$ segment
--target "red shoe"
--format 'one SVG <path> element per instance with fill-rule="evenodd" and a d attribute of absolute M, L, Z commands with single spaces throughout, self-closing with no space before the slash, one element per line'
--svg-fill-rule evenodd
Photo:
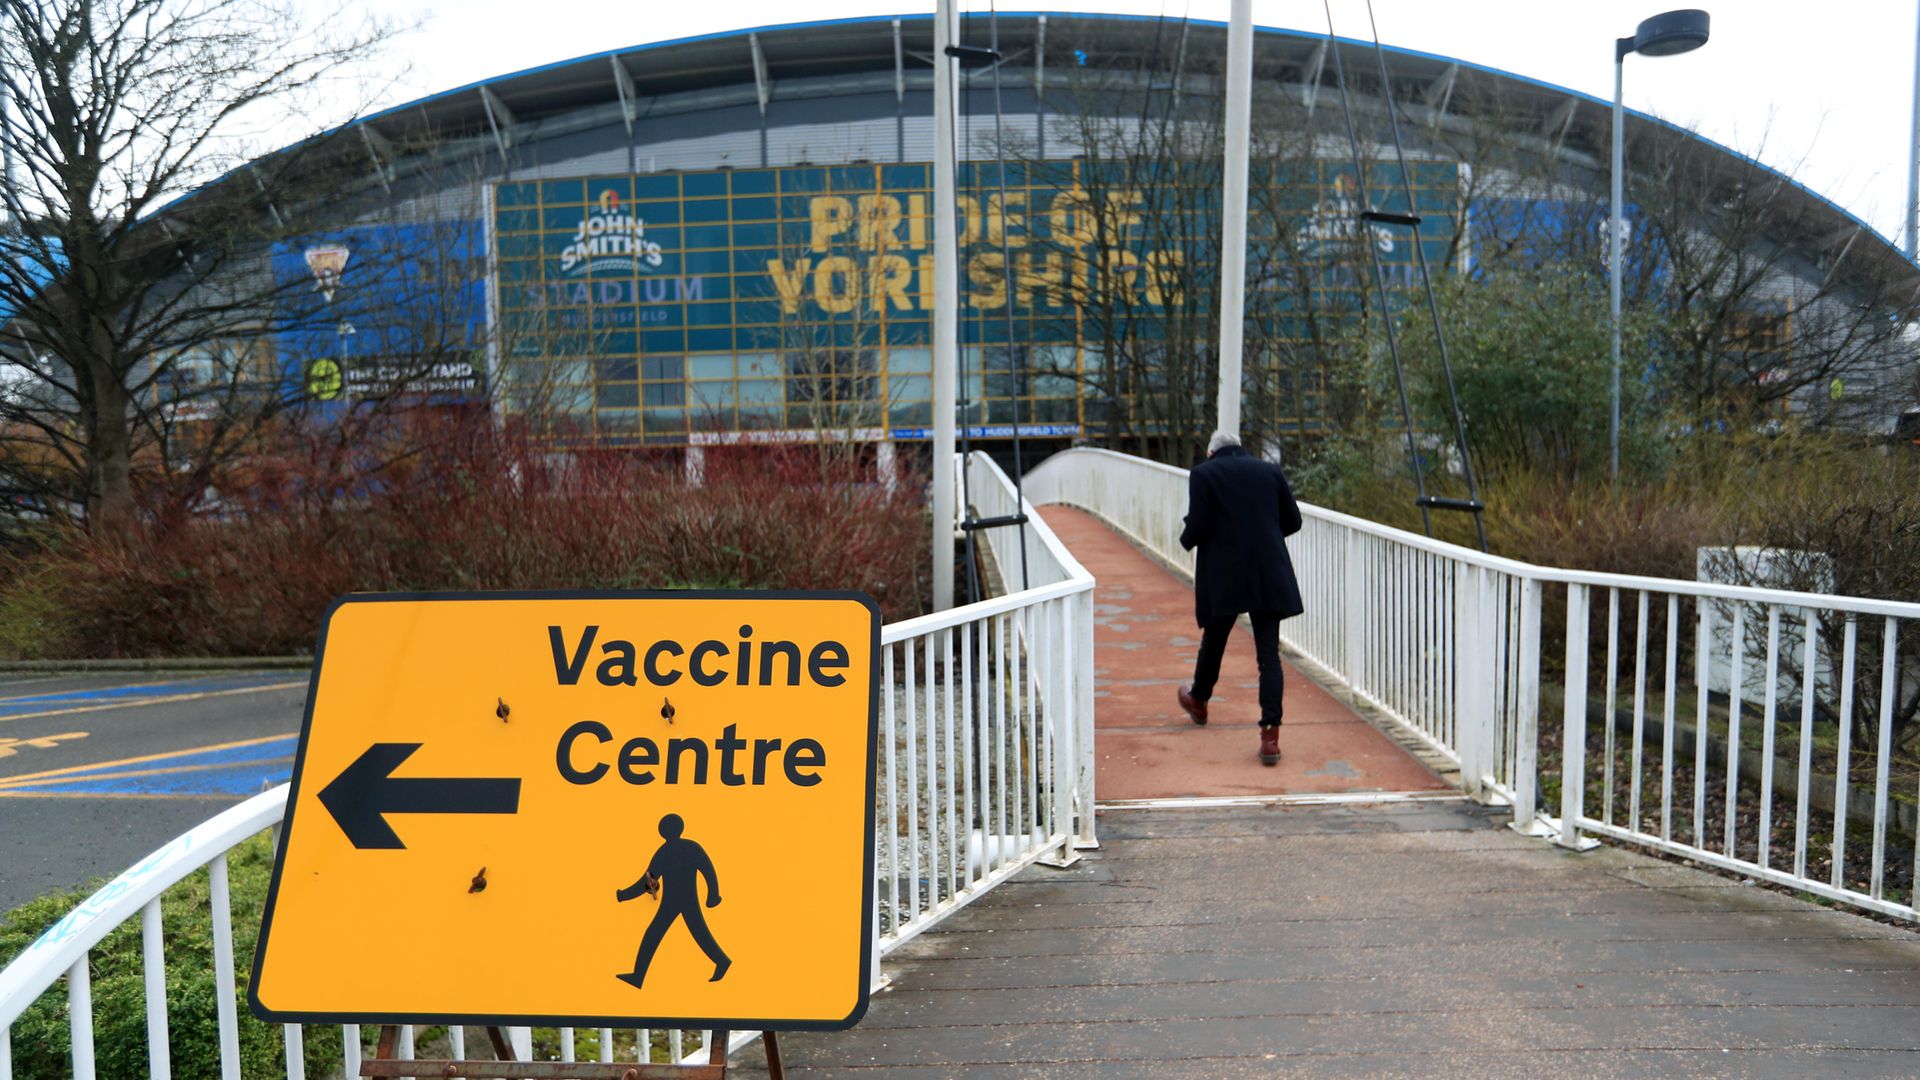
<path fill-rule="evenodd" d="M 1262 764 L 1268 766 L 1275 766 L 1280 762 L 1281 754 L 1278 740 L 1279 732 L 1279 725 L 1260 727 L 1260 740 L 1259 757 Z"/>
<path fill-rule="evenodd" d="M 1208 708 L 1206 702 L 1197 700 L 1192 696 L 1190 685 L 1181 685 L 1177 691 L 1177 699 L 1180 706 L 1192 720 L 1194 724 L 1204 726 L 1208 721 Z"/>

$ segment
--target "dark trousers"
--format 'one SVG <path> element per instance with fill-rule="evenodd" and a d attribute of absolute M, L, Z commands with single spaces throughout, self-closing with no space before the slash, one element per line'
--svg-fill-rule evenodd
<path fill-rule="evenodd" d="M 1278 648 L 1279 615 L 1272 612 L 1254 612 L 1249 615 L 1252 626 L 1259 676 L 1260 726 L 1280 726 L 1283 714 L 1284 676 Z M 1204 625 L 1191 691 L 1194 698 L 1202 703 L 1208 701 L 1217 682 L 1222 658 L 1238 616 L 1225 616 Z"/>

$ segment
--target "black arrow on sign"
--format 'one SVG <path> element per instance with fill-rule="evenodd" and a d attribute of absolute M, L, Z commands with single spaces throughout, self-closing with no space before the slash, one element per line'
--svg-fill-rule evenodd
<path fill-rule="evenodd" d="M 401 849 L 405 847 L 384 816 L 399 813 L 472 814 L 516 814 L 521 782 L 518 778 L 394 778 L 391 773 L 422 746 L 418 743 L 375 743 L 317 795 L 355 849 Z"/>

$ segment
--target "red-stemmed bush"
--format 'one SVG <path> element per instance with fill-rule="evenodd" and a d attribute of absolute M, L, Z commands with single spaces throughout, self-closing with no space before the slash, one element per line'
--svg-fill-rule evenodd
<path fill-rule="evenodd" d="M 708 448 L 702 482 L 690 485 L 680 457 L 610 450 L 554 451 L 480 417 L 422 413 L 361 434 L 357 446 L 325 433 L 283 438 L 281 446 L 238 469 L 202 509 L 151 526 L 141 536 L 104 542 L 75 533 L 57 534 L 31 553 L 14 556 L 0 592 L 0 653 L 45 658 L 286 655 L 310 651 L 324 609 L 335 596 L 358 591 L 736 588 L 861 590 L 874 597 L 889 621 L 922 613 L 930 593 L 921 484 L 903 481 L 892 494 L 851 448 L 820 444 Z"/>

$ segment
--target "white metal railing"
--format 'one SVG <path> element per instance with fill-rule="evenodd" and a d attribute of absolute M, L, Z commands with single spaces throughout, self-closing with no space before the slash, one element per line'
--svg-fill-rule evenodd
<path fill-rule="evenodd" d="M 881 985 L 880 959 L 1023 868 L 1039 860 L 1070 861 L 1075 850 L 1095 846 L 1093 770 L 1093 580 L 1037 516 L 1026 527 L 983 530 L 982 537 L 1007 580 L 1016 583 L 1023 536 L 1031 588 L 887 626 L 882 631 L 882 694 L 877 821 L 874 983 Z M 94 1005 L 91 996 L 93 952 L 115 928 L 140 920 L 149 1075 L 159 1080 L 173 1076 L 161 895 L 205 867 L 209 877 L 219 1065 L 221 1080 L 241 1080 L 241 1025 L 258 1023 L 238 1010 L 227 858 L 235 847 L 280 824 L 288 790 L 284 784 L 225 811 L 168 844 L 103 887 L 34 941 L 0 973 L 0 1080 L 14 1080 L 14 1024 L 43 996 L 65 981 L 70 1075 L 83 1080 L 96 1077 Z M 1012 484 L 985 454 L 962 460 L 976 512 L 981 518 L 1013 515 L 1018 504 Z M 711 1031 L 629 1032 L 635 1060 L 704 1061 Z M 306 1077 L 308 1028 L 289 1024 L 281 1031 L 284 1073 L 291 1080 Z M 364 1051 L 359 1025 L 340 1027 L 339 1074 L 357 1077 Z M 533 1028 L 510 1029 L 518 1056 L 531 1058 Z M 614 1060 L 615 1032 L 600 1028 L 599 1060 Z M 555 1030 L 562 1060 L 573 1060 L 574 1030 Z M 398 1047 L 403 1060 L 414 1057 L 417 1029 L 405 1027 Z M 464 1030 L 446 1029 L 453 1056 L 464 1057 Z M 757 1034 L 733 1033 L 735 1049 Z"/>
<path fill-rule="evenodd" d="M 1515 826 L 1578 848 L 1583 831 L 1639 844 L 1881 913 L 1915 918 L 1913 876 L 1920 869 L 1919 776 L 1894 770 L 1897 735 L 1919 680 L 1920 604 L 1549 568 L 1496 557 L 1304 504 L 1304 527 L 1288 544 L 1302 585 L 1307 614 L 1282 624 L 1282 639 L 1348 687 L 1353 694 L 1459 765 L 1469 795 L 1513 806 Z M 1025 478 L 1030 500 L 1074 505 L 1094 513 L 1162 559 L 1191 572 L 1193 558 L 1176 543 L 1187 496 L 1187 471 L 1104 450 L 1076 449 L 1052 456 Z M 1560 723 L 1541 737 L 1540 710 L 1547 677 L 1558 677 Z M 1542 778 L 1558 786 L 1559 818 L 1535 813 Z"/>
<path fill-rule="evenodd" d="M 1070 860 L 1072 849 L 1095 844 L 1093 773 L 1093 579 L 1030 507 L 1026 528 L 1002 527 L 978 532 L 1010 588 L 1018 584 L 1023 549 L 1031 588 L 887 626 L 882 632 L 882 703 L 879 819 L 887 822 L 876 853 L 878 957 L 909 940 L 1022 867 L 1047 854 Z M 962 459 L 966 487 L 977 517 L 1012 517 L 1018 505 L 1012 483 L 987 455 L 977 452 Z"/>

